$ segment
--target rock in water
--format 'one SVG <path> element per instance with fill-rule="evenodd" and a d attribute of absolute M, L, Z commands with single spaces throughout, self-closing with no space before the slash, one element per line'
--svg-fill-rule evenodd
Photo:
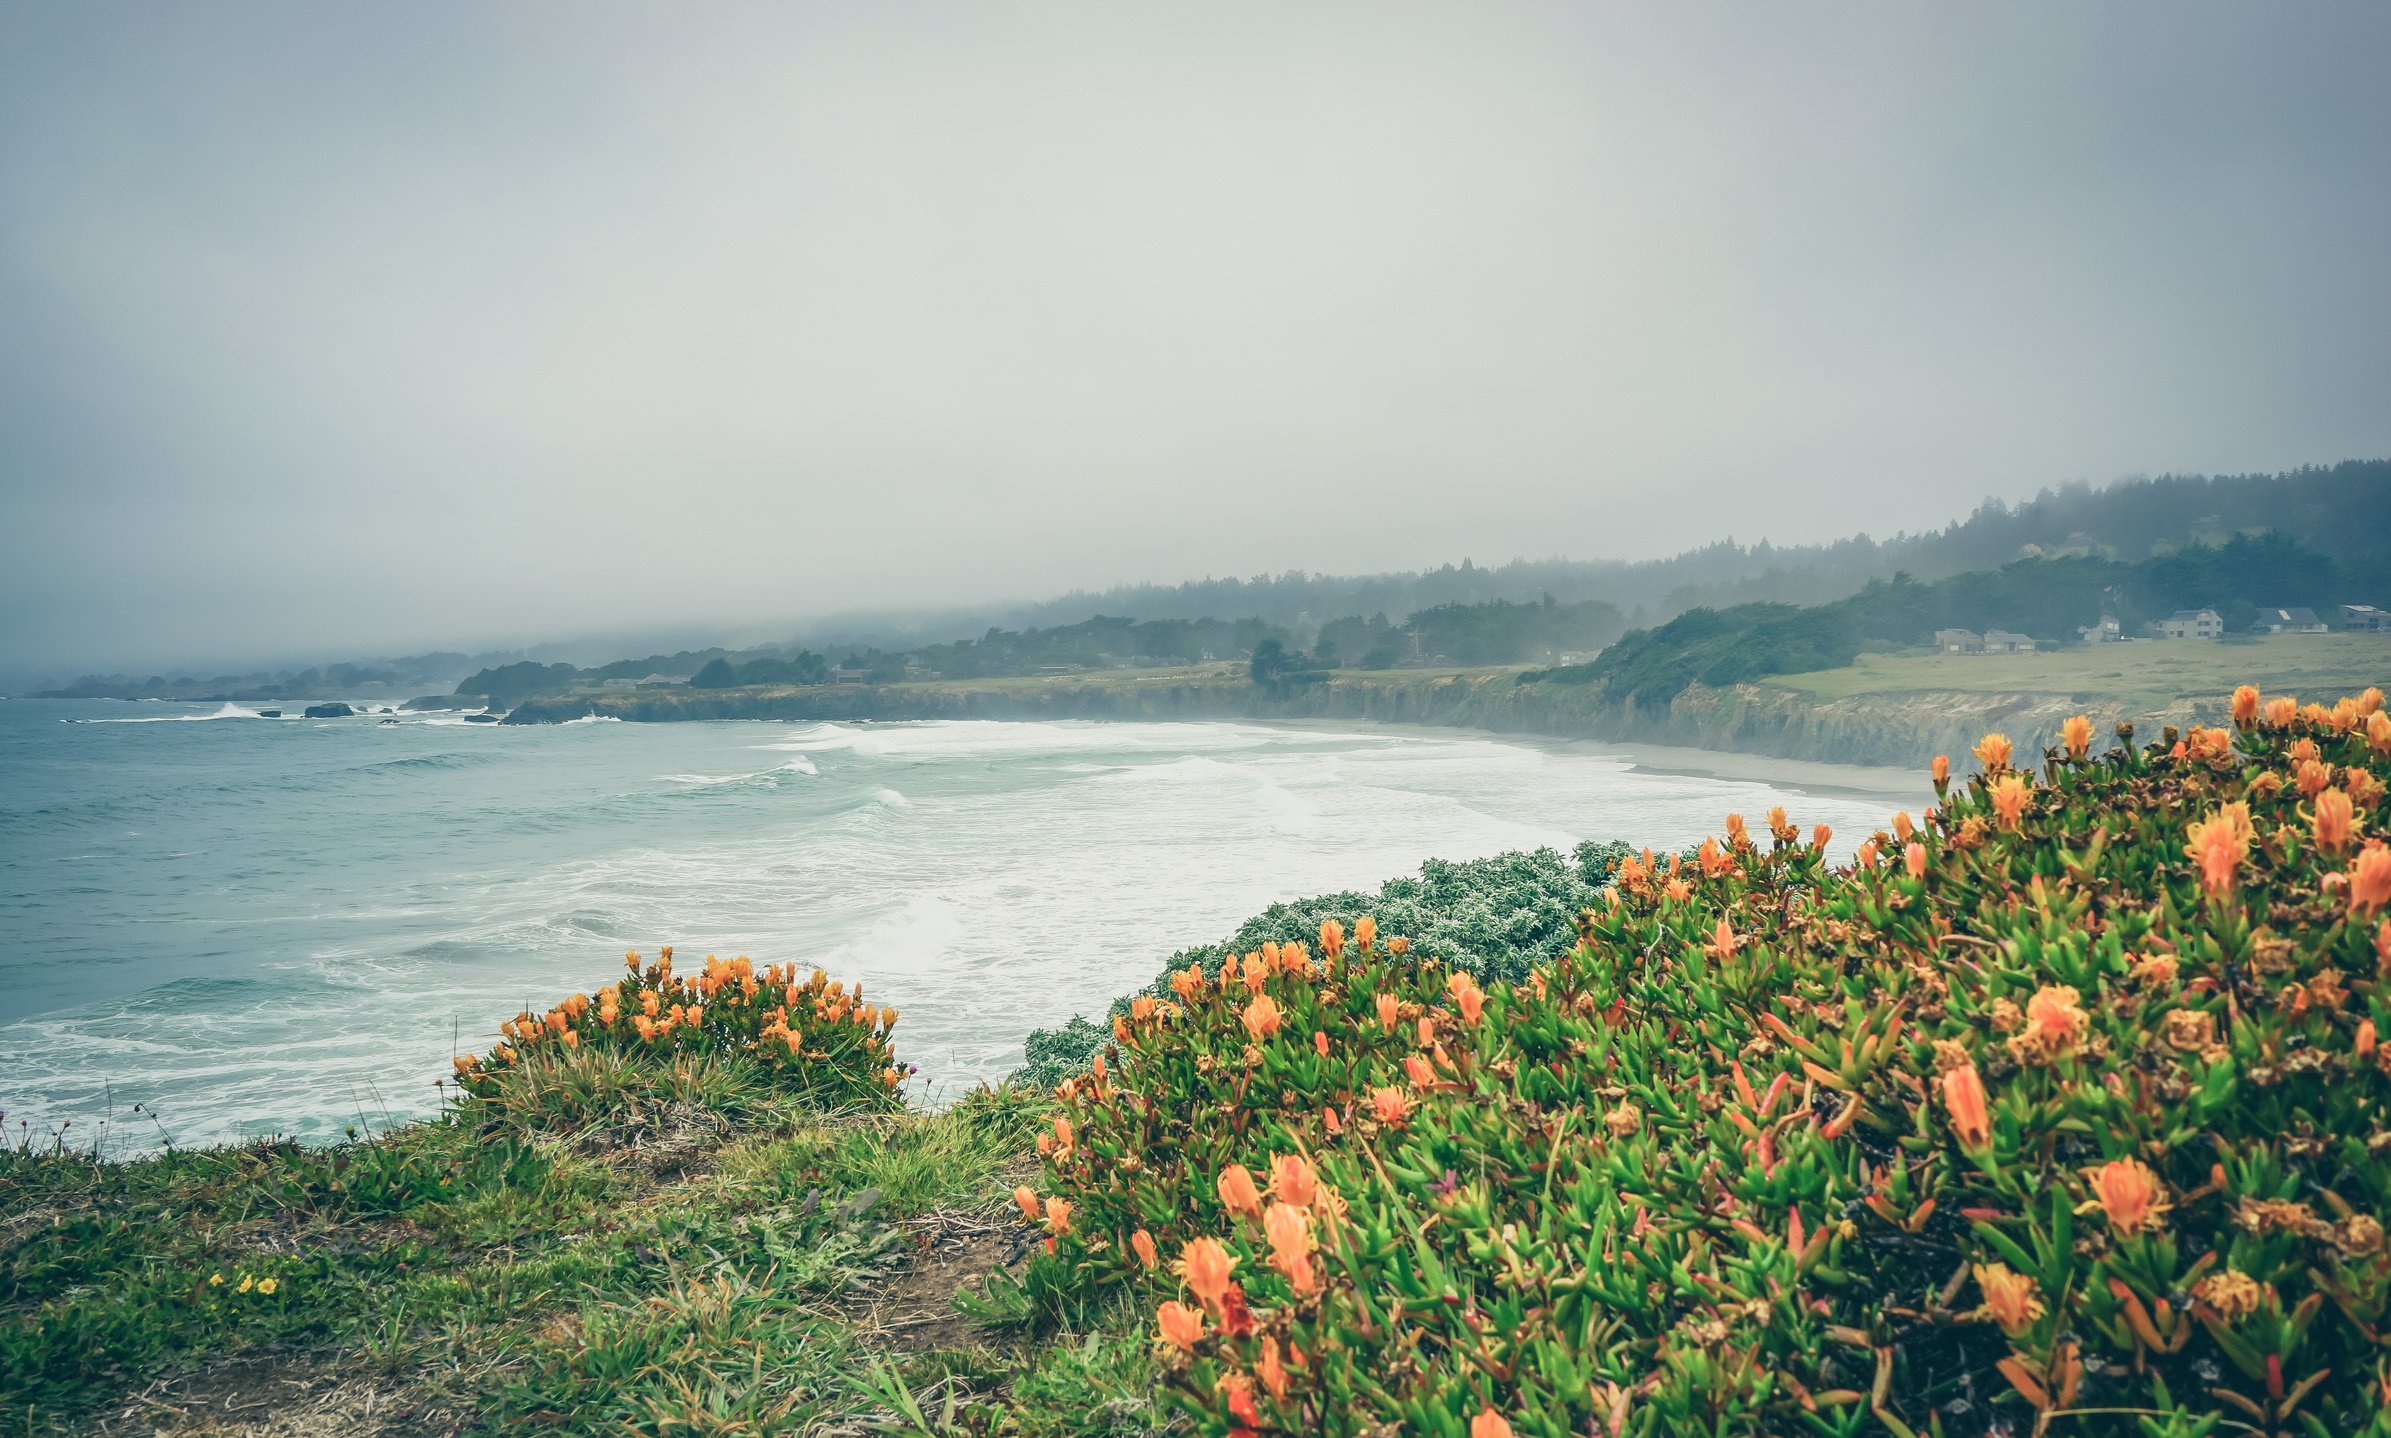
<path fill-rule="evenodd" d="M 346 702 L 332 702 L 307 706 L 304 712 L 304 717 L 313 719 L 321 718 L 351 717 L 357 712 Z"/>

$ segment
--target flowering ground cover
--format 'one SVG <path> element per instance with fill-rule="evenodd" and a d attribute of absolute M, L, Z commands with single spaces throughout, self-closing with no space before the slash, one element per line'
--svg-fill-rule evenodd
<path fill-rule="evenodd" d="M 1990 735 L 1966 784 L 1937 764 L 1939 803 L 1919 819 L 1899 815 L 1843 870 L 1780 813 L 1756 835 L 1736 816 L 1692 858 L 1629 857 L 1570 949 L 1520 982 L 1486 984 L 1408 952 L 1366 916 L 1173 978 L 1171 998 L 1140 997 L 1090 1071 L 1061 1085 L 1039 1182 L 1017 1193 L 1023 1223 L 1051 1240 L 1049 1286 L 1134 1293 L 1165 1362 L 1169 1397 L 1192 1431 L 1217 1434 L 2144 1433 L 2391 1434 L 2384 1320 L 2391 1284 L 2382 1218 L 2391 1196 L 2391 1062 L 2377 1036 L 2391 1017 L 2391 851 L 2382 841 L 2391 731 L 2377 691 L 2326 708 L 2242 691 L 2233 726 L 2097 747 L 2088 722 L 2069 723 L 2036 764 Z"/>

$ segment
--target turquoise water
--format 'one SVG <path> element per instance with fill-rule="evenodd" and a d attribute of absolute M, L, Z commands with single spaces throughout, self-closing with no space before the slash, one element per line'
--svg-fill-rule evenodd
<path fill-rule="evenodd" d="M 468 725 L 455 716 L 266 720 L 236 706 L 0 701 L 0 1112 L 37 1134 L 70 1121 L 72 1142 L 195 1144 L 276 1132 L 316 1140 L 426 1112 L 451 1053 L 486 1047 L 504 1017 L 610 980 L 626 947 L 818 963 L 904 1013 L 896 1037 L 932 1103 L 1017 1065 L 1022 1037 L 1147 982 L 1175 948 L 1218 939 L 1273 900 L 1379 883 L 1420 863 L 1608 836 L 1676 846 L 1777 802 L 1850 838 L 1921 797 L 1854 770 L 1875 792 L 1807 793 L 1640 766 L 1626 756 L 1442 731 L 1085 723 Z"/>

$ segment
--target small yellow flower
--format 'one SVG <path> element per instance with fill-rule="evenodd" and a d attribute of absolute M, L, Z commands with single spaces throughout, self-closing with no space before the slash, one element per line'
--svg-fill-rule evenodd
<path fill-rule="evenodd" d="M 271 1295 L 277 1290 L 278 1280 L 271 1277 L 258 1281 L 257 1292 L 263 1295 Z"/>
<path fill-rule="evenodd" d="M 237 1287 L 236 1292 L 247 1293 L 254 1287 L 255 1281 L 252 1277 L 244 1276 Z"/>
<path fill-rule="evenodd" d="M 224 1276 L 220 1271 L 211 1275 L 207 1281 L 210 1287 L 222 1286 L 226 1280 Z"/>

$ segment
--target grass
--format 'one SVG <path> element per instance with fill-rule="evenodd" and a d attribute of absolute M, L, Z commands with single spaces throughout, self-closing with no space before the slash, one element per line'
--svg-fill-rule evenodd
<path fill-rule="evenodd" d="M 1771 678 L 1761 682 L 1829 700 L 1937 691 L 2070 694 L 2083 703 L 2115 703 L 2130 713 L 2151 712 L 2184 697 L 2221 696 L 2245 681 L 2270 691 L 2339 695 L 2378 681 L 2391 655 L 2391 636 L 2361 634 L 2269 635 L 2250 642 L 2176 641 L 2072 647 L 2012 655 L 1955 655 L 1943 653 L 1862 654 L 1851 667 Z"/>
<path fill-rule="evenodd" d="M 0 1163 L 0 1432 L 212 1433 L 228 1411 L 270 1416 L 302 1408 L 343 1432 L 800 1433 L 842 1423 L 895 1421 L 892 1394 L 978 1404 L 1016 1374 L 1025 1389 L 1010 1431 L 1065 1433 L 1080 1413 L 1137 1396 L 1121 1385 L 1141 1345 L 1128 1318 L 1096 1310 L 1065 1331 L 1015 1290 L 968 1323 L 954 1297 L 1019 1264 L 1009 1199 L 1047 1102 L 1018 1092 L 983 1093 L 942 1114 L 814 1109 L 778 1097 L 738 1067 L 692 1065 L 684 1055 L 655 1067 L 583 1062 L 563 1124 L 543 1128 L 540 1107 L 484 1104 L 326 1150 L 277 1142 L 108 1163 L 72 1153 L 10 1151 Z M 618 1084 L 613 1118 L 593 1118 L 591 1096 Z"/>

